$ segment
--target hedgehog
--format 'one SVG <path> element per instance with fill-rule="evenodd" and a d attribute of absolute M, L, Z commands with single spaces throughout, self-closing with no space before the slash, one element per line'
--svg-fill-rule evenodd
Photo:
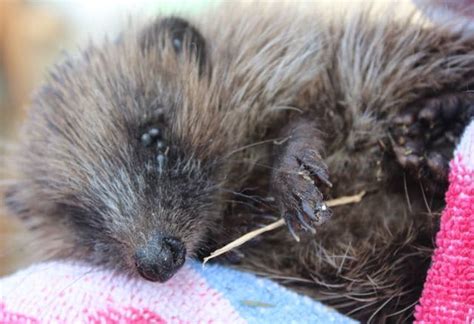
<path fill-rule="evenodd" d="M 238 5 L 225 4 L 194 16 L 160 16 L 148 24 L 127 27 L 118 38 L 93 45 L 57 64 L 34 95 L 11 166 L 16 178 L 6 191 L 5 204 L 9 213 L 18 216 L 37 237 L 38 250 L 48 258 L 77 259 L 151 281 L 165 282 L 173 276 L 188 258 L 201 258 L 215 248 L 273 219 L 283 218 L 288 226 L 268 233 L 216 261 L 270 278 L 356 319 L 371 322 L 402 322 L 411 318 L 423 284 L 433 250 L 453 148 L 467 122 L 474 114 L 474 95 L 469 91 L 474 82 L 474 41 L 466 33 L 428 24 L 415 14 L 399 17 L 370 7 L 327 16 L 316 6 L 301 11 L 290 6 Z M 324 201 L 365 191 L 362 202 L 329 209 Z"/>

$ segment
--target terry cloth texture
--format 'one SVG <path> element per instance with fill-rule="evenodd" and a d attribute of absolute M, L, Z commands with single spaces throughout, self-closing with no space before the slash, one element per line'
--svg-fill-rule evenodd
<path fill-rule="evenodd" d="M 455 159 L 451 162 L 450 181 L 450 186 L 446 196 L 447 205 L 442 215 L 440 229 L 436 238 L 436 248 L 420 302 L 416 309 L 416 318 L 419 323 L 474 323 L 474 120 L 466 130 L 455 153 Z"/>
<path fill-rule="evenodd" d="M 139 279 L 131 279 L 111 271 L 94 268 L 84 264 L 63 262 L 58 261 L 34 265 L 27 269 L 0 280 L 0 323 L 245 323 L 356 323 L 332 309 L 290 291 L 271 281 L 216 265 L 203 266 L 195 262 L 189 262 L 169 281 L 163 284 L 149 282 Z"/>

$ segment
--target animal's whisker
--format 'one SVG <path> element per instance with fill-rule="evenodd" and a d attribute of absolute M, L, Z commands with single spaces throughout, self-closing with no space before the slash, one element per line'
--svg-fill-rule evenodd
<path fill-rule="evenodd" d="M 256 211 L 260 211 L 258 207 L 250 203 L 244 202 L 245 201 L 231 200 L 224 200 L 224 202 L 231 204 L 236 204 L 244 206 L 251 208 L 251 209 Z"/>
<path fill-rule="evenodd" d="M 380 305 L 380 307 L 375 310 L 372 314 L 367 321 L 367 323 L 371 323 L 374 318 L 388 303 L 396 297 L 396 295 L 392 295 L 394 296 L 389 297 L 384 303 Z"/>
<path fill-rule="evenodd" d="M 224 159 L 226 159 L 233 155 L 237 153 L 245 150 L 251 148 L 261 145 L 272 143 L 279 142 L 283 139 L 280 138 L 275 138 L 271 139 L 265 140 L 260 141 L 245 145 L 234 150 L 228 153 L 224 156 Z"/>
<path fill-rule="evenodd" d="M 222 191 L 230 193 L 235 196 L 245 198 L 254 202 L 258 204 L 267 208 L 272 208 L 272 207 L 265 198 L 259 196 L 253 195 L 252 196 L 248 195 L 238 192 L 231 190 L 225 190 L 225 189 Z M 235 200 L 232 200 L 232 202 L 235 202 Z"/>
<path fill-rule="evenodd" d="M 422 194 L 423 200 L 425 204 L 425 206 L 429 214 L 432 215 L 432 211 L 429 203 L 428 203 L 426 195 L 425 190 L 421 182 L 419 182 L 420 190 Z"/>

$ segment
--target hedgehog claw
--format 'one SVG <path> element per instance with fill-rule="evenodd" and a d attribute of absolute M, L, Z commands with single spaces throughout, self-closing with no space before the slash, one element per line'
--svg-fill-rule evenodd
<path fill-rule="evenodd" d="M 292 217 L 288 215 L 290 214 L 285 214 L 284 218 L 285 220 L 286 225 L 287 223 L 288 230 L 291 236 L 298 242 L 300 241 L 300 237 L 296 234 L 296 232 L 293 227 L 292 222 Z"/>
<path fill-rule="evenodd" d="M 318 187 L 320 185 L 331 185 L 326 167 L 322 161 L 320 156 L 314 150 L 302 149 L 291 151 L 281 160 L 283 164 L 272 173 L 272 189 L 274 192 L 274 196 L 281 205 L 281 210 L 284 210 L 284 217 L 291 235 L 296 239 L 296 230 L 304 230 L 316 234 L 316 226 L 320 225 L 331 216 L 329 209 L 323 204 L 323 196 Z M 291 141 L 288 145 L 292 145 Z"/>
<path fill-rule="evenodd" d="M 302 205 L 303 210 L 308 217 L 313 220 L 317 220 L 317 218 L 315 214 L 313 209 L 307 202 L 303 202 Z"/>
<path fill-rule="evenodd" d="M 296 212 L 298 221 L 299 221 L 302 226 L 303 229 L 308 230 L 314 233 L 315 233 L 315 229 L 308 223 L 306 222 L 305 218 L 302 213 L 298 210 Z"/>

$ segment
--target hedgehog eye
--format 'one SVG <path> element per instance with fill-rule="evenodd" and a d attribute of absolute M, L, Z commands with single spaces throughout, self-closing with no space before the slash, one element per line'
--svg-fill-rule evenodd
<path fill-rule="evenodd" d="M 144 132 L 141 136 L 140 139 L 141 144 L 145 147 L 150 147 L 156 143 L 159 143 L 156 145 L 164 146 L 164 142 L 163 144 L 161 140 L 162 138 L 162 133 L 160 129 L 156 127 L 153 127 Z"/>
<path fill-rule="evenodd" d="M 154 128 L 149 129 L 140 136 L 140 141 L 144 147 L 149 147 L 154 144 L 161 138 L 161 132 L 159 128 Z"/>
<path fill-rule="evenodd" d="M 156 127 L 152 127 L 143 133 L 140 138 L 140 142 L 144 147 L 149 148 L 155 146 L 157 152 L 156 157 L 157 171 L 161 174 L 166 166 L 167 156 L 166 158 L 168 148 L 162 136 L 162 132 L 160 128 Z"/>

